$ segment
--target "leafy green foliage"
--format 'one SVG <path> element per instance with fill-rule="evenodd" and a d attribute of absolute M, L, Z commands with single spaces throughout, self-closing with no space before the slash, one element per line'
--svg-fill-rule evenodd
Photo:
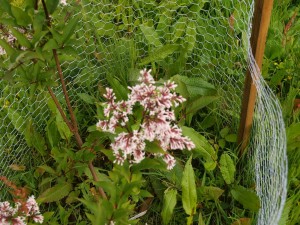
<path fill-rule="evenodd" d="M 214 170 L 216 166 L 217 155 L 214 149 L 213 148 L 204 136 L 201 135 L 192 128 L 186 127 L 182 127 L 183 133 L 184 135 L 189 137 L 193 142 L 196 146 L 194 155 L 202 157 L 205 159 L 206 163 L 204 163 L 204 167 L 208 170 Z"/>
<path fill-rule="evenodd" d="M 241 203 L 246 209 L 249 209 L 253 211 L 258 211 L 260 207 L 259 199 L 257 195 L 252 191 L 248 190 L 245 188 L 241 186 L 235 186 L 231 191 L 231 193 L 234 199 Z"/>
<path fill-rule="evenodd" d="M 70 183 L 64 182 L 66 183 L 60 183 L 48 189 L 42 193 L 41 194 L 38 199 L 39 202 L 53 202 L 58 201 L 67 196 L 72 189 L 72 185 Z"/>
<path fill-rule="evenodd" d="M 195 176 L 192 165 L 191 164 L 192 157 L 190 157 L 185 166 L 184 173 L 183 171 L 183 176 L 181 184 L 182 188 L 182 199 L 183 207 L 185 211 L 188 215 L 192 216 L 195 214 L 197 201 L 197 196 L 195 180 Z"/>
<path fill-rule="evenodd" d="M 228 154 L 225 153 L 221 155 L 220 162 L 220 168 L 223 178 L 227 184 L 230 184 L 234 182 L 235 172 L 236 171 L 234 162 Z"/>
<path fill-rule="evenodd" d="M 174 209 L 175 206 L 177 201 L 176 198 L 177 194 L 177 190 L 171 189 L 167 189 L 164 194 L 164 199 L 162 211 L 161 213 L 163 221 L 164 224 L 168 224 L 171 219 Z"/>

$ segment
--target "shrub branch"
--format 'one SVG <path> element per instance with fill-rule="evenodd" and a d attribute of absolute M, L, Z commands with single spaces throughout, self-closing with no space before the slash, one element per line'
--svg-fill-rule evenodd
<path fill-rule="evenodd" d="M 64 121 L 67 125 L 70 130 L 74 135 L 76 140 L 77 145 L 81 150 L 83 143 L 81 136 L 80 137 L 78 126 L 74 112 L 70 102 L 69 96 L 67 90 L 62 71 L 58 56 L 56 49 L 54 49 L 52 50 L 56 65 L 63 92 L 66 102 L 67 106 L 70 116 L 71 122 L 68 120 L 60 105 L 60 104 L 57 98 L 50 87 L 48 87 L 48 90 L 58 109 Z M 89 160 L 88 167 L 93 177 L 94 181 L 99 181 L 95 168 L 92 163 L 93 162 Z M 42 0 L 42 3 L 46 18 L 47 22 L 47 24 L 50 28 L 51 24 L 51 19 L 46 6 L 45 0 Z M 104 191 L 100 186 L 98 190 L 102 198 L 107 199 L 107 197 Z"/>

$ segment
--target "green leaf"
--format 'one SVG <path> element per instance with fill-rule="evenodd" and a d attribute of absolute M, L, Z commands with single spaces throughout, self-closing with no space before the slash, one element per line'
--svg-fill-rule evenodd
<path fill-rule="evenodd" d="M 211 145 L 206 138 L 197 132 L 192 128 L 183 126 L 182 128 L 181 126 L 183 133 L 183 135 L 188 137 L 192 140 L 196 147 L 193 151 L 196 155 L 204 157 L 205 160 L 210 162 L 213 161 L 213 162 L 217 160 L 217 155 L 214 149 Z"/>
<path fill-rule="evenodd" d="M 179 80 L 176 80 L 177 87 L 176 87 L 175 91 L 185 98 L 189 98 L 190 96 L 189 91 L 188 93 L 187 87 L 185 83 Z"/>
<path fill-rule="evenodd" d="M 64 28 L 63 30 L 62 41 L 64 43 L 68 41 L 74 32 L 75 29 L 77 24 L 78 24 L 79 18 L 79 17 L 75 16 L 77 17 L 72 18 Z"/>
<path fill-rule="evenodd" d="M 151 193 L 146 190 L 140 190 L 139 196 L 142 198 L 153 198 L 154 197 Z"/>
<path fill-rule="evenodd" d="M 287 131 L 287 135 L 288 143 L 294 143 L 292 142 L 300 141 L 299 139 L 300 127 L 300 123 L 294 123 L 292 124 L 288 127 L 287 128 L 286 133 Z"/>
<path fill-rule="evenodd" d="M 35 40 L 41 40 L 43 33 L 42 33 L 45 17 L 45 16 L 43 12 L 41 13 L 35 14 L 33 21 L 33 24 L 34 36 L 33 36 Z M 45 30 L 44 32 L 46 32 Z"/>
<path fill-rule="evenodd" d="M 22 51 L 22 52 L 18 54 L 16 58 L 13 62 L 13 63 L 10 64 L 8 69 L 10 70 L 14 68 L 17 65 L 21 63 L 23 63 L 27 61 L 29 61 L 33 59 L 38 59 L 42 61 L 44 61 L 45 60 L 41 54 L 37 52 L 29 51 Z"/>
<path fill-rule="evenodd" d="M 16 130 L 22 133 L 25 131 L 26 127 L 26 121 L 18 112 L 11 108 L 9 108 L 8 111 L 7 116 L 8 114 L 8 116 L 11 121 L 11 122 Z"/>
<path fill-rule="evenodd" d="M 59 3 L 59 0 L 46 0 L 46 6 L 48 10 L 48 13 L 51 14 L 54 12 L 57 7 Z"/>
<path fill-rule="evenodd" d="M 161 215 L 163 220 L 163 224 L 168 224 L 170 221 L 171 220 L 175 205 L 176 205 L 177 200 L 176 198 L 177 194 L 177 190 L 175 189 L 167 189 L 164 193 L 164 197 L 162 209 Z"/>
<path fill-rule="evenodd" d="M 193 224 L 193 220 L 194 216 L 192 215 L 188 217 L 187 218 L 187 225 L 192 225 Z"/>
<path fill-rule="evenodd" d="M 45 149 L 46 151 L 46 146 L 44 137 L 35 129 L 33 125 L 31 120 L 28 120 L 26 128 L 24 134 L 26 142 L 29 147 L 34 147 L 42 156 L 46 154 Z"/>
<path fill-rule="evenodd" d="M 131 168 L 132 171 L 143 171 L 141 170 L 156 168 L 158 170 L 166 170 L 166 166 L 164 162 L 154 158 L 155 159 L 147 158 L 146 158 L 141 161 L 141 162 L 137 164 L 133 164 Z M 110 152 L 112 151 L 110 150 L 109 150 Z"/>
<path fill-rule="evenodd" d="M 224 192 L 225 191 L 217 187 L 209 186 L 203 186 L 199 188 L 199 193 L 200 191 L 199 197 L 204 198 L 206 200 L 212 200 L 217 201 Z"/>
<path fill-rule="evenodd" d="M 196 26 L 196 22 L 192 20 L 190 20 L 187 26 L 186 30 L 186 34 L 185 41 L 188 45 L 187 46 L 187 50 L 191 53 L 193 50 L 195 46 L 196 42 L 196 37 L 197 33 Z"/>
<path fill-rule="evenodd" d="M 259 210 L 260 206 L 260 202 L 258 197 L 255 192 L 252 191 L 244 187 L 237 185 L 233 187 L 233 188 L 231 191 L 233 198 L 243 205 L 244 208 L 247 209 L 257 212 Z"/>
<path fill-rule="evenodd" d="M 230 134 L 225 136 L 225 140 L 228 142 L 236 143 L 237 139 L 237 135 L 235 134 Z"/>
<path fill-rule="evenodd" d="M 182 199 L 183 207 L 185 211 L 188 215 L 194 215 L 196 211 L 197 201 L 196 185 L 195 181 L 195 177 L 193 168 L 191 164 L 192 156 L 191 156 L 187 162 L 184 169 L 181 185 L 182 187 Z"/>
<path fill-rule="evenodd" d="M 192 118 L 198 110 L 199 110 L 205 107 L 218 99 L 218 97 L 214 96 L 201 96 L 197 97 L 192 98 L 194 99 L 189 99 L 187 103 L 186 110 L 186 120 L 188 125 L 190 125 Z"/>
<path fill-rule="evenodd" d="M 9 1 L 5 0 L 0 0 L 0 9 L 6 12 L 10 15 L 12 15 L 11 11 L 11 7 Z"/>
<path fill-rule="evenodd" d="M 60 113 L 57 110 L 56 119 L 56 126 L 59 132 L 62 139 L 64 139 L 69 140 L 73 134 L 72 133 L 67 125 L 63 119 Z"/>
<path fill-rule="evenodd" d="M 43 220 L 44 223 L 50 221 L 52 219 L 53 219 L 54 212 L 52 211 L 48 212 L 43 213 L 44 221 Z M 54 225 L 56 224 L 51 224 Z"/>
<path fill-rule="evenodd" d="M 222 174 L 223 178 L 227 184 L 230 184 L 234 182 L 235 172 L 236 170 L 235 165 L 233 161 L 229 155 L 225 153 L 224 152 L 221 156 L 220 161 L 220 170 Z"/>
<path fill-rule="evenodd" d="M 11 6 L 11 10 L 13 15 L 15 18 L 18 25 L 22 26 L 26 26 L 30 24 L 31 23 L 31 19 L 29 15 L 24 11 L 20 8 L 13 6 Z"/>
<path fill-rule="evenodd" d="M 117 99 L 127 99 L 128 92 L 127 90 L 117 79 L 110 75 L 107 75 L 107 79 L 110 85 L 114 91 L 115 95 L 116 95 Z"/>
<path fill-rule="evenodd" d="M 152 153 L 156 153 L 155 154 L 159 153 L 164 154 L 165 152 L 161 147 L 158 142 L 152 142 L 146 141 L 146 144 L 145 151 Z"/>
<path fill-rule="evenodd" d="M 52 148 L 57 146 L 60 140 L 60 134 L 57 128 L 56 124 L 53 120 L 49 120 L 47 124 L 46 131 L 46 135 L 50 144 Z"/>
<path fill-rule="evenodd" d="M 198 225 L 205 225 L 202 215 L 201 210 L 199 213 L 198 221 Z"/>
<path fill-rule="evenodd" d="M 77 94 L 79 98 L 83 100 L 85 103 L 93 105 L 95 104 L 96 100 L 94 97 L 85 93 L 79 93 Z"/>
<path fill-rule="evenodd" d="M 11 33 L 12 31 L 13 36 L 15 36 L 20 45 L 21 45 L 27 48 L 31 48 L 31 44 L 25 35 L 20 32 L 14 28 L 12 26 L 10 29 Z"/>
<path fill-rule="evenodd" d="M 201 97 L 197 97 L 193 99 L 189 100 L 188 106 L 186 108 L 187 114 L 192 113 L 194 113 L 208 105 L 214 101 L 215 101 L 219 98 L 215 96 L 203 96 Z"/>
<path fill-rule="evenodd" d="M 209 171 L 211 171 L 215 169 L 217 165 L 217 162 L 215 161 L 211 161 L 207 160 L 209 161 L 204 162 L 204 164 L 203 164 L 205 169 Z"/>
<path fill-rule="evenodd" d="M 141 24 L 140 27 L 141 30 L 147 40 L 150 45 L 154 45 L 156 47 L 161 47 L 162 45 L 162 44 L 159 39 L 159 35 L 156 32 L 153 26 L 152 26 L 148 24 Z"/>
<path fill-rule="evenodd" d="M 205 96 L 207 95 L 212 96 L 217 94 L 217 92 L 214 86 L 214 85 L 211 84 L 199 77 L 190 77 L 178 75 L 176 75 L 171 78 L 177 83 L 179 81 L 183 82 L 185 84 L 188 91 L 190 95 L 189 97 L 193 98 L 193 97 L 201 95 L 201 96 Z"/>
<path fill-rule="evenodd" d="M 56 171 L 52 168 L 47 165 L 42 165 L 37 167 L 39 168 L 37 169 L 42 170 L 43 173 L 44 171 L 50 173 L 48 174 L 57 175 Z"/>
<path fill-rule="evenodd" d="M 178 39 L 179 38 L 184 34 L 187 24 L 186 21 L 187 23 L 187 17 L 180 17 L 177 21 L 173 26 L 173 32 L 172 39 L 172 43 L 175 43 Z"/>
<path fill-rule="evenodd" d="M 45 45 L 44 45 L 42 50 L 45 51 L 51 50 L 59 48 L 59 46 L 55 39 L 50 39 L 50 41 L 49 39 Z"/>
<path fill-rule="evenodd" d="M 219 139 L 218 142 L 218 144 L 220 148 L 224 148 L 226 144 L 226 141 L 223 139 Z"/>
<path fill-rule="evenodd" d="M 23 0 L 23 4 L 26 9 L 33 9 L 35 5 L 36 0 Z"/>
<path fill-rule="evenodd" d="M 48 28 L 50 31 L 54 39 L 58 44 L 60 46 L 62 46 L 63 42 L 62 44 L 62 35 L 59 31 L 58 33 L 58 30 L 53 27 Z"/>
<path fill-rule="evenodd" d="M 227 137 L 227 133 L 228 134 L 230 130 L 229 127 L 226 126 L 226 127 L 221 130 L 220 133 L 220 134 L 223 139 L 226 135 Z"/>
<path fill-rule="evenodd" d="M 18 25 L 16 22 L 15 18 L 12 17 L 6 18 L 5 17 L 3 18 L 0 17 L 0 23 L 7 26 L 12 27 L 17 27 Z"/>
<path fill-rule="evenodd" d="M 168 56 L 174 53 L 179 47 L 179 45 L 169 44 L 168 44 L 158 48 L 157 48 L 149 54 L 149 56 L 145 58 L 143 58 L 139 64 L 141 66 L 145 65 L 152 62 L 156 62 L 160 60 L 164 59 Z"/>
<path fill-rule="evenodd" d="M 43 192 L 38 198 L 38 202 L 42 203 L 47 202 L 45 203 L 58 201 L 67 196 L 72 189 L 72 185 L 68 182 L 62 182 L 64 183 L 59 183 Z"/>
<path fill-rule="evenodd" d="M 94 153 L 89 150 L 85 149 L 80 149 L 82 150 L 78 150 L 75 154 L 76 156 L 76 160 L 81 161 L 88 162 L 92 160 L 95 160 L 93 159 L 97 156 Z"/>
<path fill-rule="evenodd" d="M 92 25 L 95 26 L 96 34 L 101 37 L 103 36 L 107 36 L 112 37 L 115 35 L 115 32 L 117 28 L 115 24 L 111 22 L 106 21 L 102 21 L 98 20 L 97 22 Z"/>
<path fill-rule="evenodd" d="M 5 49 L 7 55 L 11 56 L 12 55 L 15 53 L 15 49 L 8 44 L 5 40 L 1 39 L 0 40 L 0 46 Z"/>

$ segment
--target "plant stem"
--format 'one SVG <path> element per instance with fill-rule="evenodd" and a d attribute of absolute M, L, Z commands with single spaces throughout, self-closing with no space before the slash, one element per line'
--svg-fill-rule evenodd
<path fill-rule="evenodd" d="M 69 120 L 67 118 L 62 108 L 61 107 L 59 102 L 58 101 L 58 100 L 53 91 L 51 88 L 52 87 L 47 87 L 49 94 L 50 92 L 51 97 L 53 100 L 63 119 L 64 120 L 68 127 L 72 132 L 73 128 L 73 127 Z"/>
<path fill-rule="evenodd" d="M 92 162 L 91 160 L 88 164 L 89 169 L 93 177 L 93 180 L 97 182 L 98 181 L 99 181 L 98 177 L 96 173 L 95 168 L 92 163 Z M 104 191 L 101 187 L 98 187 L 98 191 L 100 194 L 102 198 L 107 200 L 108 199 Z"/>
<path fill-rule="evenodd" d="M 51 19 L 49 14 L 48 11 L 45 1 L 46 0 L 42 0 L 42 3 L 46 18 L 47 22 L 47 24 L 50 28 L 51 26 Z"/>
<path fill-rule="evenodd" d="M 66 102 L 67 106 L 70 116 L 71 122 L 68 120 L 61 107 L 57 99 L 57 98 L 50 87 L 48 87 L 48 90 L 58 109 L 63 119 L 66 123 L 71 132 L 74 134 L 76 141 L 77 145 L 81 150 L 83 143 L 81 136 L 80 137 L 78 126 L 74 112 L 70 102 L 69 96 L 67 90 L 62 71 L 58 57 L 58 55 L 56 49 L 53 49 L 52 51 L 55 60 L 56 66 L 60 80 L 62 87 L 63 92 Z M 92 163 L 92 161 L 91 160 L 88 164 L 89 169 L 93 177 L 94 181 L 99 181 L 95 168 Z M 46 6 L 45 0 L 42 0 L 42 3 L 45 14 L 47 20 L 47 24 L 50 28 L 51 26 L 51 19 Z M 104 191 L 100 186 L 98 190 L 103 199 L 107 199 L 107 197 Z"/>
<path fill-rule="evenodd" d="M 62 71 L 59 61 L 56 49 L 53 49 L 53 55 L 55 60 L 56 66 L 59 76 L 61 83 L 64 96 L 67 104 L 68 110 L 70 114 L 71 121 L 73 125 L 73 130 L 70 130 L 74 133 L 76 141 L 80 149 L 83 143 L 78 130 L 78 126 L 74 112 L 72 107 L 70 101 L 66 87 Z"/>

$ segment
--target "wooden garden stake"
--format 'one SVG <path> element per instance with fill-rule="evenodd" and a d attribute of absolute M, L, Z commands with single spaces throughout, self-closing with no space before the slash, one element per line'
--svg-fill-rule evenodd
<path fill-rule="evenodd" d="M 273 0 L 256 0 L 255 3 L 254 15 L 252 23 L 252 32 L 250 41 L 253 54 L 257 64 L 261 71 L 262 66 L 262 62 L 264 53 L 267 34 L 270 21 L 273 4 Z M 254 110 L 257 91 L 253 83 L 249 69 L 247 70 L 245 81 L 244 90 L 242 104 L 241 116 L 239 129 L 238 136 L 238 143 L 240 146 L 240 156 L 244 153 L 245 149 L 248 144 L 252 126 Z"/>

